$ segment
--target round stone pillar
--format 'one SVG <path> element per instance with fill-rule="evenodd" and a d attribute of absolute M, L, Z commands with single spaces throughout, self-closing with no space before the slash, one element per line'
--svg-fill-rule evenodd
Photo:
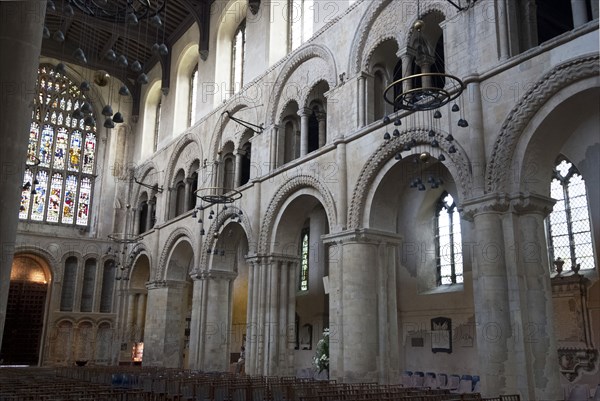
<path fill-rule="evenodd" d="M 474 237 L 477 241 L 473 248 L 473 283 L 475 314 L 481 382 L 481 389 L 484 396 L 496 396 L 500 394 L 506 394 L 508 389 L 512 390 L 516 389 L 516 380 L 519 372 L 510 370 L 510 366 L 515 364 L 511 351 L 512 347 L 511 322 L 505 254 L 505 248 L 502 215 L 509 210 L 509 199 L 491 196 L 478 199 L 477 203 L 464 204 L 464 215 L 474 222 Z"/>
<path fill-rule="evenodd" d="M 231 329 L 231 313 L 230 308 L 231 288 L 232 282 L 237 275 L 235 272 L 227 271 L 223 271 L 211 269 L 203 273 L 206 281 L 206 302 L 205 311 L 206 317 L 203 323 L 201 338 L 203 345 L 200 368 L 206 371 L 229 371 L 230 350 L 229 348 L 230 340 L 229 336 Z"/>
<path fill-rule="evenodd" d="M 396 234 L 362 229 L 327 235 L 323 237 L 325 244 L 329 245 L 330 325 L 330 377 L 346 382 L 365 382 L 398 383 L 400 379 L 397 296 L 396 291 L 396 259 L 401 238 Z"/>
<path fill-rule="evenodd" d="M 513 231 L 517 237 L 515 243 L 520 244 L 515 255 L 517 270 L 516 277 L 522 277 L 519 283 L 521 299 L 519 313 L 512 319 L 521 322 L 522 344 L 527 372 L 530 381 L 528 385 L 528 399 L 533 400 L 561 400 L 563 396 L 560 380 L 559 364 L 555 333 L 549 260 L 544 220 L 551 211 L 555 201 L 547 197 L 536 195 L 519 196 L 511 200 L 513 210 L 517 217 L 516 226 Z"/>
<path fill-rule="evenodd" d="M 27 149 L 29 126 L 31 122 L 32 103 L 37 91 L 37 74 L 46 6 L 46 1 L 34 0 L 36 1 L 0 1 L 0 47 L 3 55 L 0 60 L 0 135 L 2 142 L 0 149 L 0 196 L 3 207 L 0 213 L 1 228 L 0 233 L 0 242 L 3 246 L 0 261 L 0 345 L 2 339 L 14 249 L 10 244 L 14 244 L 18 220 L 19 204 L 23 174 L 22 167 L 25 161 Z"/>

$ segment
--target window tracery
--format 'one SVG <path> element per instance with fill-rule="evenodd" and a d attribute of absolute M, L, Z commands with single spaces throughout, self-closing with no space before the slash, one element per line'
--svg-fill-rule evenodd
<path fill-rule="evenodd" d="M 39 93 L 36 97 L 29 137 L 28 150 L 21 197 L 19 216 L 21 220 L 82 226 L 88 226 L 92 194 L 92 180 L 95 169 L 97 138 L 95 125 L 88 125 L 89 121 L 86 114 L 90 115 L 92 108 L 86 96 L 73 81 L 64 75 L 55 71 L 51 65 L 41 65 L 38 70 L 38 83 Z"/>

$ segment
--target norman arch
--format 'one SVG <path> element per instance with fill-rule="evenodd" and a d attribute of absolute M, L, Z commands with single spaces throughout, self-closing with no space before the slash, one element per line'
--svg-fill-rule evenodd
<path fill-rule="evenodd" d="M 371 156 L 362 169 L 352 194 L 348 211 L 348 225 L 350 229 L 356 229 L 368 226 L 369 222 L 367 211 L 375 190 L 374 182 L 383 178 L 382 170 L 387 163 L 394 158 L 397 153 L 404 148 L 404 144 L 415 138 L 416 144 L 411 147 L 411 155 L 417 155 L 422 151 L 429 150 L 429 144 L 431 140 L 429 136 L 429 130 L 421 129 L 413 129 L 403 132 L 397 137 L 383 143 Z M 446 166 L 456 181 L 458 194 L 461 201 L 467 199 L 472 189 L 472 180 L 471 165 L 466 153 L 457 141 L 452 142 L 458 150 L 455 154 L 448 152 L 449 145 L 441 132 L 436 132 L 435 135 L 446 158 L 450 161 Z M 425 145 L 421 150 L 420 145 Z"/>
<path fill-rule="evenodd" d="M 517 144 L 526 127 L 541 107 L 558 92 L 565 87 L 580 80 L 597 76 L 599 72 L 598 63 L 598 55 L 568 61 L 554 68 L 543 77 L 526 93 L 510 112 L 503 123 L 499 134 L 493 146 L 491 157 L 486 167 L 486 180 L 485 189 L 487 193 L 499 192 L 508 190 L 511 169 Z"/>
<path fill-rule="evenodd" d="M 283 106 L 292 98 L 290 94 L 294 91 L 301 94 L 300 88 L 288 88 L 288 82 L 292 76 L 303 64 L 312 59 L 316 58 L 322 60 L 325 70 L 321 76 L 310 79 L 310 82 L 303 83 L 302 86 L 313 84 L 322 79 L 328 82 L 329 88 L 333 88 L 337 86 L 338 79 L 335 59 L 331 51 L 322 45 L 311 44 L 302 48 L 285 62 L 277 78 L 269 99 L 269 104 L 267 112 L 267 125 L 271 125 L 275 123 L 277 114 L 279 115 Z"/>
<path fill-rule="evenodd" d="M 275 224 L 284 204 L 291 195 L 304 188 L 311 188 L 315 190 L 315 196 L 323 206 L 325 210 L 329 226 L 329 231 L 332 232 L 337 224 L 335 201 L 328 187 L 317 178 L 309 175 L 299 175 L 288 180 L 279 188 L 272 198 L 265 212 L 263 222 L 259 236 L 258 252 L 262 254 L 266 254 L 270 251 Z"/>

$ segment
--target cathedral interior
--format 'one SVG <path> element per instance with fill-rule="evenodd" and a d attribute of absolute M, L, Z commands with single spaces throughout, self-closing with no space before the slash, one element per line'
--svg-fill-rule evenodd
<path fill-rule="evenodd" d="M 469 389 L 490 397 L 517 393 L 522 400 L 600 400 L 600 79 L 598 2 L 594 0 L 35 0 L 0 2 L 1 160 L 0 373 L 22 366 L 80 372 L 113 369 L 157 369 L 335 380 L 339 383 L 420 384 L 447 375 L 469 380 Z"/>

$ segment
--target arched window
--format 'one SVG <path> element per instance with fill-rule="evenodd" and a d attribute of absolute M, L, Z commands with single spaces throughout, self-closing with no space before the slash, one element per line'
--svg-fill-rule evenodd
<path fill-rule="evenodd" d="M 138 216 L 139 221 L 139 225 L 138 234 L 144 233 L 145 232 L 151 228 L 147 225 L 148 219 L 148 215 L 149 211 L 148 206 L 148 202 L 145 200 L 140 203 L 139 210 L 139 218 Z"/>
<path fill-rule="evenodd" d="M 570 270 L 579 263 L 581 269 L 594 269 L 594 260 L 587 195 L 584 180 L 574 165 L 562 157 L 555 167 L 551 184 L 551 197 L 557 200 L 552 212 L 547 219 L 547 229 L 550 261 L 555 261 L 560 258 L 564 263 L 563 270 Z"/>
<path fill-rule="evenodd" d="M 102 278 L 102 285 L 100 299 L 100 307 L 99 309 L 100 313 L 111 313 L 112 309 L 112 299 L 114 286 L 115 274 L 115 262 L 112 260 L 108 260 L 104 262 Z"/>
<path fill-rule="evenodd" d="M 246 25 L 246 20 L 244 19 L 235 31 L 232 42 L 231 73 L 231 88 L 234 93 L 238 91 L 243 85 L 243 72 L 245 52 L 246 34 L 245 35 Z"/>
<path fill-rule="evenodd" d="M 154 134 L 153 151 L 156 152 L 158 146 L 159 138 L 160 123 L 161 117 L 161 101 L 160 99 L 156 107 L 155 121 L 154 130 Z"/>
<path fill-rule="evenodd" d="M 435 224 L 436 234 L 437 281 L 439 285 L 455 284 L 463 282 L 463 272 L 462 249 L 460 217 L 453 198 L 450 194 L 444 193 L 439 200 L 437 210 Z"/>
<path fill-rule="evenodd" d="M 249 182 L 250 178 L 251 162 L 251 144 L 252 143 L 248 142 L 242 146 L 241 167 L 240 186 L 245 184 Z"/>
<path fill-rule="evenodd" d="M 49 65 L 42 65 L 38 70 L 39 95 L 34 99 L 35 103 L 30 130 L 26 167 L 23 183 L 19 219 L 24 220 L 80 226 L 88 226 L 92 194 L 92 183 L 94 178 L 97 140 L 92 105 L 76 84 L 67 77 L 57 72 Z"/>
<path fill-rule="evenodd" d="M 85 261 L 84 269 L 82 291 L 81 301 L 80 308 L 80 312 L 92 312 L 94 297 L 95 286 L 96 270 L 96 259 L 89 259 Z"/>
<path fill-rule="evenodd" d="M 300 271 L 299 284 L 298 291 L 308 291 L 309 281 L 309 255 L 310 227 L 306 227 L 301 230 L 300 253 Z"/>
<path fill-rule="evenodd" d="M 196 121 L 195 117 L 197 98 L 198 73 L 198 66 L 197 63 L 190 76 L 189 84 L 190 86 L 189 96 L 188 113 L 188 126 L 192 126 Z"/>
<path fill-rule="evenodd" d="M 73 311 L 73 306 L 74 300 L 77 275 L 78 261 L 76 257 L 73 256 L 66 259 L 64 269 L 61 296 L 60 307 L 60 311 Z"/>
<path fill-rule="evenodd" d="M 313 21 L 314 9 L 313 0 L 288 0 L 288 19 L 289 23 L 288 28 L 288 53 L 294 50 L 312 36 L 313 32 Z"/>
<path fill-rule="evenodd" d="M 223 185 L 224 193 L 228 192 L 234 188 L 234 178 L 235 173 L 234 162 L 234 158 L 233 154 L 229 153 L 224 157 L 223 166 Z"/>

